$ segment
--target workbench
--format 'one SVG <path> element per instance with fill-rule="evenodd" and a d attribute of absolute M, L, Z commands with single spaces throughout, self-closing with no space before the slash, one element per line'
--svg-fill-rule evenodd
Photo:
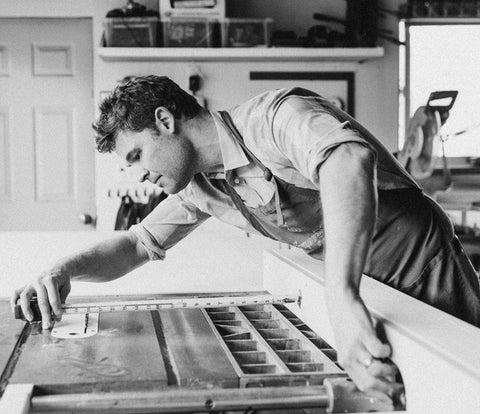
<path fill-rule="evenodd" d="M 399 368 L 405 387 L 407 414 L 480 414 L 480 329 L 395 290 L 368 277 L 363 277 L 361 284 L 361 295 L 373 317 L 378 321 L 393 349 L 392 360 Z M 315 260 L 296 250 L 285 250 L 265 253 L 263 284 L 272 293 L 295 289 L 302 290 L 302 308 L 294 310 L 299 317 L 335 348 L 335 342 L 327 314 L 324 296 L 323 263 Z"/>

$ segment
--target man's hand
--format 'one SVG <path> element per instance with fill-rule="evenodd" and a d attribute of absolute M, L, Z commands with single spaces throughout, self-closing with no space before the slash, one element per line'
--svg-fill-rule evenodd
<path fill-rule="evenodd" d="M 378 392 L 385 394 L 396 400 L 403 391 L 403 385 L 395 382 L 397 370 L 393 364 L 385 361 L 391 354 L 390 346 L 381 342 L 378 338 L 365 305 L 360 298 L 344 301 L 338 299 L 332 306 L 330 315 L 337 344 L 338 362 L 344 368 L 361 391 Z"/>
<path fill-rule="evenodd" d="M 61 304 L 64 303 L 66 298 L 70 292 L 71 287 L 70 276 L 61 271 L 51 270 L 43 273 L 37 277 L 29 284 L 15 290 L 12 294 L 10 303 L 13 310 L 18 301 L 27 320 L 33 321 L 33 313 L 30 304 L 30 299 L 36 295 L 42 319 L 42 329 L 50 329 L 52 326 L 52 313 L 55 320 L 60 321 L 62 313 Z"/>
<path fill-rule="evenodd" d="M 18 300 L 27 320 L 33 320 L 33 314 L 30 305 L 30 299 L 36 294 L 42 320 L 42 328 L 49 329 L 52 325 L 52 313 L 55 320 L 60 320 L 62 313 L 61 306 L 65 301 L 71 289 L 71 281 L 105 282 L 114 280 L 129 272 L 148 261 L 148 255 L 141 243 L 133 233 L 127 232 L 101 242 L 78 253 L 63 258 L 56 262 L 50 269 L 34 279 L 31 283 L 15 290 L 11 297 L 12 312 Z"/>

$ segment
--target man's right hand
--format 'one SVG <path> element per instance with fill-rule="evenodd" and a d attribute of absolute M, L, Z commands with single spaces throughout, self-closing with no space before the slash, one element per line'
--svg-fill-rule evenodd
<path fill-rule="evenodd" d="M 42 273 L 41 275 L 35 278 L 28 284 L 14 290 L 11 296 L 10 304 L 13 312 L 16 304 L 20 304 L 23 313 L 28 321 L 33 321 L 33 313 L 30 304 L 30 300 L 33 296 L 37 297 L 38 304 L 41 315 L 43 329 L 50 329 L 52 326 L 52 315 L 57 322 L 61 319 L 62 311 L 61 306 L 65 301 L 71 289 L 70 276 L 61 271 L 51 269 Z"/>
<path fill-rule="evenodd" d="M 338 296 L 335 305 L 330 304 L 330 315 L 337 345 L 338 359 L 339 364 L 345 369 L 360 390 L 384 394 L 396 401 L 403 392 L 403 385 L 396 382 L 397 367 L 387 359 L 391 356 L 391 349 L 390 345 L 383 343 L 377 336 L 368 311 L 360 298 L 343 301 Z"/>

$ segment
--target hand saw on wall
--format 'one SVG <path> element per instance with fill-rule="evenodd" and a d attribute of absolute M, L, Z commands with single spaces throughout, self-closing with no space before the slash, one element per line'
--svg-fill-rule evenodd
<path fill-rule="evenodd" d="M 404 146 L 397 156 L 399 161 L 413 177 L 422 185 L 429 188 L 432 187 L 435 191 L 444 190 L 450 187 L 452 180 L 440 133 L 441 128 L 448 118 L 449 112 L 455 101 L 458 91 L 438 91 L 431 93 L 426 105 L 418 108 L 409 123 Z M 440 155 L 442 159 L 443 174 L 440 182 L 435 184 L 433 187 L 429 185 L 428 181 L 432 175 L 437 160 Z"/>

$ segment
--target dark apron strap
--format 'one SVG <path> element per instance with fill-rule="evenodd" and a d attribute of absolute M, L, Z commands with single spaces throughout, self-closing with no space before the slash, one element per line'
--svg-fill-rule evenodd
<path fill-rule="evenodd" d="M 272 181 L 274 185 L 275 193 L 275 200 L 277 220 L 277 224 L 280 226 L 284 225 L 285 221 L 281 210 L 280 197 L 278 186 L 278 184 L 270 169 L 267 168 L 250 150 L 245 144 L 242 136 L 234 124 L 230 116 L 227 112 L 223 111 L 218 111 L 221 117 L 228 129 L 232 136 L 245 152 L 263 172 L 264 178 L 268 181 Z"/>
<path fill-rule="evenodd" d="M 228 113 L 224 111 L 219 111 L 220 116 L 228 128 L 229 131 L 242 148 L 250 157 L 255 163 L 255 164 L 261 168 L 264 174 L 264 178 L 268 181 L 271 181 L 273 176 L 272 172 L 266 167 L 263 164 L 250 150 L 245 144 L 242 136 L 234 124 L 233 121 Z"/>
<path fill-rule="evenodd" d="M 217 186 L 218 184 L 221 189 L 229 195 L 233 202 L 240 212 L 247 220 L 252 226 L 256 230 L 263 236 L 277 240 L 270 232 L 268 232 L 257 218 L 257 217 L 250 212 L 239 195 L 238 194 L 226 180 L 218 180 Z"/>

